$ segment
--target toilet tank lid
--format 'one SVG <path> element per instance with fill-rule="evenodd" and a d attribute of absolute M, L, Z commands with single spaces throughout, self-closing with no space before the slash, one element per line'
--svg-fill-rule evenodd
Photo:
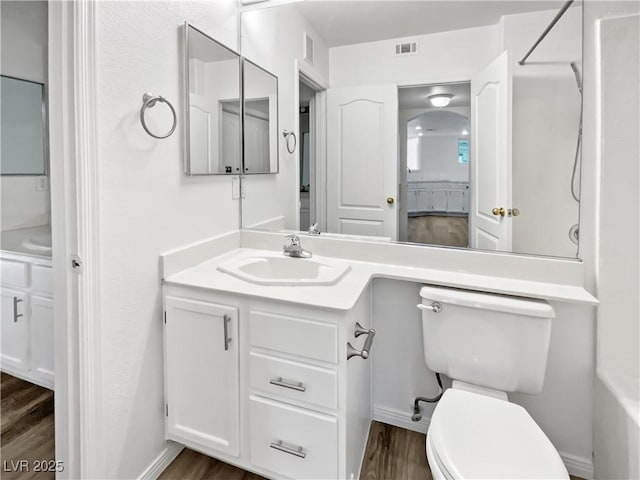
<path fill-rule="evenodd" d="M 472 308 L 544 318 L 555 318 L 555 310 L 544 300 L 510 296 L 506 295 L 457 289 L 444 287 L 424 286 L 420 291 L 420 295 L 423 299 L 423 303 L 428 304 L 432 302 L 436 302 Z"/>

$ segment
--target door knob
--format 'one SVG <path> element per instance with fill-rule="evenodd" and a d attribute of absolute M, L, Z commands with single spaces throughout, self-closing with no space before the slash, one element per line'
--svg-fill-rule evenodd
<path fill-rule="evenodd" d="M 395 201 L 393 197 L 387 197 L 387 199 L 386 200 L 389 205 L 392 205 L 394 202 Z"/>
<path fill-rule="evenodd" d="M 497 208 L 493 208 L 492 213 L 496 216 L 500 216 L 504 217 L 505 213 L 505 209 L 501 207 L 500 208 L 496 207 Z"/>

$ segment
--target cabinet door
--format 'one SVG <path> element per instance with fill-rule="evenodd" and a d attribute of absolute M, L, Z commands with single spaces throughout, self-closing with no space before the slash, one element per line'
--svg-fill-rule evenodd
<path fill-rule="evenodd" d="M 40 379 L 46 384 L 53 388 L 54 382 L 54 354 L 53 299 L 36 296 L 32 296 L 31 301 L 30 335 L 31 349 L 31 357 L 30 366 L 32 373 Z"/>
<path fill-rule="evenodd" d="M 233 307 L 168 296 L 165 301 L 166 314 L 165 327 L 165 362 L 167 417 L 167 434 L 170 439 L 190 443 L 237 456 L 239 452 L 239 359 L 238 310 Z"/>
<path fill-rule="evenodd" d="M 431 203 L 431 191 L 427 189 L 421 189 L 416 191 L 417 197 L 417 210 L 421 212 L 426 212 L 432 210 Z"/>
<path fill-rule="evenodd" d="M 0 289 L 1 303 L 0 357 L 2 369 L 24 371 L 28 369 L 27 359 L 28 353 L 28 341 L 29 331 L 28 324 L 29 320 L 28 311 L 28 297 L 26 293 L 21 291 L 5 288 Z"/>

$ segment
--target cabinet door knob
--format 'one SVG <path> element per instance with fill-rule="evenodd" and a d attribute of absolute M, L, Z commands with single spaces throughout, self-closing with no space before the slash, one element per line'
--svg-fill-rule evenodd
<path fill-rule="evenodd" d="M 394 204 L 394 200 L 395 201 L 393 197 L 387 197 L 386 202 L 390 205 Z"/>

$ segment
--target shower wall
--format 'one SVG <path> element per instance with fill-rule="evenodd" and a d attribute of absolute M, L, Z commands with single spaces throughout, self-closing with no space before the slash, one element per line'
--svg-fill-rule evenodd
<path fill-rule="evenodd" d="M 581 7 L 571 7 L 522 67 L 517 64 L 548 24 L 556 11 L 546 11 L 504 16 L 501 22 L 503 49 L 511 50 L 513 65 L 513 186 L 513 206 L 521 210 L 521 215 L 513 223 L 513 250 L 519 252 L 533 252 L 544 255 L 576 257 L 577 247 L 569 238 L 569 228 L 578 222 L 578 204 L 571 196 L 571 177 L 578 133 L 581 98 L 569 63 L 575 61 L 581 71 L 582 45 L 581 40 L 582 18 Z"/>

